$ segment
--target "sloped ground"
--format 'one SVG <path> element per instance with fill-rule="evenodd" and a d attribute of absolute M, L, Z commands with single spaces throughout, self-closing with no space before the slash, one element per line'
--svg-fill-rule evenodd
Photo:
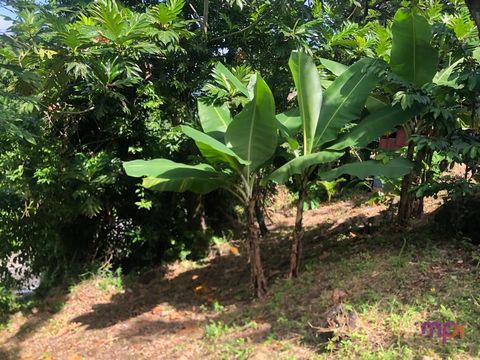
<path fill-rule="evenodd" d="M 123 282 L 114 276 L 100 277 L 83 282 L 63 292 L 54 293 L 28 314 L 17 314 L 0 334 L 0 359 L 294 359 L 441 359 L 445 358 L 476 359 L 480 358 L 480 312 L 479 269 L 480 251 L 436 231 L 428 216 L 403 231 L 392 226 L 379 215 L 383 206 L 362 206 L 360 199 L 333 203 L 307 213 L 305 221 L 308 228 L 304 249 L 304 268 L 301 277 L 295 280 L 285 280 L 285 272 L 288 262 L 288 237 L 293 218 L 290 210 L 278 210 L 270 215 L 272 232 L 262 245 L 270 288 L 269 296 L 263 301 L 250 300 L 248 285 L 249 275 L 244 248 L 223 247 L 225 255 L 212 257 L 200 263 L 183 262 L 172 265 L 164 277 L 162 270 L 151 271 L 133 282 Z M 358 315 L 357 327 L 346 336 L 328 338 L 314 330 L 324 322 L 324 313 L 331 305 L 331 294 L 336 287 L 347 292 L 346 307 Z M 465 326 L 464 339 L 449 339 L 444 345 L 439 337 L 430 338 L 420 335 L 420 323 L 434 320 L 443 321 L 451 320 Z M 432 211 L 438 204 L 430 202 L 427 211 Z"/>

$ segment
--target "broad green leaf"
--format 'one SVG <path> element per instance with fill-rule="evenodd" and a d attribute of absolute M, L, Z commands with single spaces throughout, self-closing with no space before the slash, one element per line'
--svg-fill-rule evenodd
<path fill-rule="evenodd" d="M 359 118 L 369 94 L 379 80 L 379 76 L 366 68 L 374 64 L 375 60 L 365 58 L 352 65 L 330 85 L 324 94 L 323 105 L 315 137 L 315 144 L 319 146 L 336 139 L 340 131 L 346 124 Z"/>
<path fill-rule="evenodd" d="M 232 83 L 237 89 L 239 91 L 245 95 L 245 96 L 249 97 L 249 94 L 247 86 L 246 86 L 231 72 L 221 63 L 217 63 L 216 68 L 216 70 Z"/>
<path fill-rule="evenodd" d="M 326 151 L 323 151 L 301 156 L 300 156 L 290 161 L 279 168 L 272 173 L 264 182 L 271 180 L 277 183 L 282 184 L 287 182 L 291 176 L 304 173 L 303 172 L 307 169 L 315 165 L 328 163 L 338 159 L 345 153 L 342 152 Z"/>
<path fill-rule="evenodd" d="M 260 75 L 256 75 L 257 79 L 254 89 L 254 97 L 243 109 L 240 113 L 236 115 L 230 124 L 225 135 L 226 144 L 241 158 L 251 163 L 246 168 L 247 174 L 257 169 L 270 159 L 274 153 L 277 145 L 277 122 L 275 118 L 275 108 L 273 96 L 268 86 Z"/>
<path fill-rule="evenodd" d="M 221 163 L 229 164 L 232 168 L 240 170 L 241 165 L 247 165 L 250 163 L 242 159 L 238 156 L 229 148 L 225 145 L 212 137 L 199 131 L 187 126 L 181 126 L 182 132 L 189 137 L 193 139 L 202 155 L 212 164 Z"/>
<path fill-rule="evenodd" d="M 207 164 L 190 165 L 176 162 L 166 159 L 154 159 L 150 160 L 136 160 L 123 162 L 123 166 L 128 176 L 137 177 L 141 177 L 145 176 L 150 177 L 163 177 L 171 171 L 174 170 L 180 175 L 182 171 L 189 173 L 195 173 L 200 177 L 209 178 L 213 176 L 218 176 L 219 173 L 211 166 Z"/>
<path fill-rule="evenodd" d="M 374 96 L 370 95 L 367 99 L 365 105 L 365 106 L 369 112 L 372 112 L 383 109 L 384 108 L 387 106 L 389 106 L 389 103 L 382 100 Z"/>
<path fill-rule="evenodd" d="M 124 13 L 117 3 L 113 1 L 102 1 L 100 2 L 96 2 L 91 5 L 90 12 L 94 20 L 100 25 L 103 35 L 110 40 L 115 41 L 121 34 L 125 26 L 125 20 Z"/>
<path fill-rule="evenodd" d="M 330 80 L 323 79 L 321 83 L 322 85 L 322 89 L 327 89 L 333 82 L 334 81 Z"/>
<path fill-rule="evenodd" d="M 155 178 L 147 177 L 143 179 L 142 184 L 143 187 L 154 191 L 160 191 L 183 192 L 188 191 L 200 194 L 205 194 L 217 189 L 228 186 L 228 182 L 221 178 L 197 178 L 194 173 L 190 175 L 184 173 L 182 178 Z"/>
<path fill-rule="evenodd" d="M 472 55 L 475 60 L 480 63 L 480 47 L 478 47 L 473 51 Z"/>
<path fill-rule="evenodd" d="M 300 117 L 298 113 L 298 109 L 291 109 L 292 113 L 296 113 L 298 115 L 290 117 L 285 114 L 287 113 L 277 114 L 276 116 L 278 129 L 280 135 L 279 144 L 283 144 L 285 140 L 288 144 L 291 150 L 295 151 L 299 148 L 299 144 L 296 137 L 298 130 L 301 126 L 301 121 Z"/>
<path fill-rule="evenodd" d="M 335 61 L 323 58 L 320 58 L 322 65 L 336 76 L 339 76 L 348 69 L 348 66 Z"/>
<path fill-rule="evenodd" d="M 415 10 L 403 9 L 399 9 L 395 15 L 392 27 L 392 45 L 390 63 L 393 72 L 405 79 L 419 86 L 431 81 L 435 75 L 438 63 L 438 51 L 431 45 L 432 35 L 432 29 L 426 18 L 420 15 Z"/>
<path fill-rule="evenodd" d="M 198 112 L 201 125 L 204 132 L 209 135 L 222 142 L 224 141 L 224 135 L 228 126 L 231 121 L 231 117 L 230 112 L 226 103 L 221 106 L 209 105 L 199 100 L 198 103 Z"/>
<path fill-rule="evenodd" d="M 451 87 L 457 89 L 461 88 L 462 86 L 457 84 L 457 77 L 452 77 L 453 72 L 455 68 L 456 67 L 466 59 L 462 58 L 461 58 L 446 68 L 436 73 L 432 81 L 434 83 L 438 85 L 441 85 Z"/>
<path fill-rule="evenodd" d="M 313 148 L 315 135 L 322 105 L 322 91 L 319 74 L 312 57 L 302 52 L 296 51 L 292 51 L 289 61 L 289 65 L 297 91 L 297 99 L 299 107 L 300 115 L 303 125 L 303 148 L 304 154 L 310 154 Z"/>
<path fill-rule="evenodd" d="M 158 191 L 178 191 L 176 192 L 190 191 L 200 193 L 205 193 L 213 190 L 226 184 L 223 174 L 218 172 L 212 167 L 206 164 L 190 165 L 181 163 L 177 163 L 167 159 L 155 159 L 151 160 L 137 160 L 124 162 L 123 165 L 127 175 L 134 177 L 141 177 L 146 176 L 142 185 L 147 188 Z"/>
<path fill-rule="evenodd" d="M 330 181 L 335 179 L 345 174 L 355 176 L 361 179 L 371 176 L 382 176 L 390 178 L 397 178 L 405 175 L 409 173 L 413 167 L 413 163 L 403 158 L 396 158 L 391 160 L 387 163 L 383 163 L 382 161 L 369 160 L 364 162 L 350 163 L 320 174 L 320 177 L 325 180 Z"/>
<path fill-rule="evenodd" d="M 320 60 L 323 65 L 337 77 L 344 73 L 348 68 L 348 66 L 332 60 L 321 58 Z M 365 105 L 368 110 L 372 112 L 373 111 L 378 110 L 386 106 L 387 103 L 375 97 L 370 95 L 367 99 Z M 322 85 L 325 89 L 329 87 L 333 81 L 322 80 Z M 324 86 L 326 82 L 328 86 Z"/>
<path fill-rule="evenodd" d="M 366 146 L 375 139 L 377 139 L 386 133 L 393 130 L 398 126 L 405 123 L 414 116 L 418 114 L 423 108 L 419 106 L 412 107 L 405 110 L 402 109 L 400 105 L 393 107 L 386 107 L 369 115 L 362 120 L 349 132 L 343 135 L 332 145 L 327 148 L 330 150 L 341 150 L 350 147 L 355 147 L 360 148 Z"/>
<path fill-rule="evenodd" d="M 282 113 L 276 115 L 276 118 L 281 125 L 286 129 L 288 133 L 291 137 L 295 136 L 302 125 L 302 122 L 298 108 L 294 108 Z"/>

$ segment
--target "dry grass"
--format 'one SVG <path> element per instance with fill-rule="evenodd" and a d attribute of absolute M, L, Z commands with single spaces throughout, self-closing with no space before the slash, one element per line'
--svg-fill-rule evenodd
<path fill-rule="evenodd" d="M 230 253 L 193 264 L 188 262 L 173 264 L 165 276 L 159 271 L 149 284 L 134 282 L 130 287 L 118 286 L 119 279 L 97 278 L 82 282 L 69 290 L 53 293 L 32 312 L 13 316 L 8 327 L 0 333 L 0 359 L 291 359 L 479 359 L 480 307 L 478 268 L 472 257 L 472 250 L 436 232 L 426 218 L 403 232 L 384 224 L 377 228 L 364 227 L 364 220 L 379 214 L 383 206 L 351 206 L 359 201 L 355 200 L 329 204 L 306 214 L 307 229 L 302 276 L 294 280 L 285 280 L 285 265 L 288 259 L 288 234 L 292 219 L 288 213 L 278 211 L 271 216 L 275 230 L 263 243 L 265 262 L 270 284 L 270 293 L 264 301 L 253 301 L 249 296 L 248 282 L 249 276 L 244 249 L 240 249 L 240 256 Z M 330 307 L 330 296 L 336 287 L 348 292 L 346 306 L 358 314 L 358 327 L 346 336 L 329 338 L 320 335 L 310 326 L 322 324 L 324 311 Z M 444 346 L 438 338 L 429 339 L 420 335 L 420 324 L 427 320 L 456 321 L 465 325 L 465 338 L 450 340 Z"/>

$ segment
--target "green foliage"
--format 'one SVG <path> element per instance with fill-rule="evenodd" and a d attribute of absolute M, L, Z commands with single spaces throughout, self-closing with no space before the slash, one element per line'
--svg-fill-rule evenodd
<path fill-rule="evenodd" d="M 321 203 L 325 201 L 331 201 L 334 196 L 337 192 L 338 185 L 346 181 L 344 178 L 340 178 L 334 181 L 323 181 L 319 180 L 312 182 L 307 185 L 307 192 L 305 202 L 303 206 L 304 210 L 315 209 L 321 206 Z"/>
<path fill-rule="evenodd" d="M 235 106 L 243 105 L 247 102 L 249 95 L 247 85 L 250 81 L 251 73 L 252 71 L 250 67 L 243 65 L 232 68 L 230 72 L 223 64 L 217 63 L 212 73 L 213 81 L 215 82 L 206 84 L 203 89 L 211 100 L 217 103 L 222 103 L 224 107 L 229 103 Z M 201 111 L 202 110 L 199 106 L 199 116 L 202 116 Z"/>
<path fill-rule="evenodd" d="M 476 180 L 480 165 L 479 161 L 480 147 L 480 143 L 475 137 L 457 131 L 449 136 L 443 137 L 433 137 L 415 136 L 413 139 L 420 150 L 427 148 L 432 150 L 435 154 L 428 170 L 431 176 L 428 182 L 421 184 L 414 189 L 417 196 L 434 196 L 441 191 L 446 191 L 448 199 L 458 200 L 463 198 L 467 198 L 479 192 L 480 188 Z M 463 178 L 459 179 L 444 172 L 449 168 L 453 167 L 456 164 L 466 164 L 466 170 Z"/>
<path fill-rule="evenodd" d="M 326 90 L 324 96 L 324 102 L 315 136 L 315 145 L 320 146 L 336 139 L 341 129 L 347 124 L 359 118 L 363 107 L 366 101 L 368 96 L 380 79 L 380 72 L 382 71 L 383 65 L 379 62 L 368 59 L 363 59 L 351 66 L 336 79 Z"/>
<path fill-rule="evenodd" d="M 218 338 L 226 333 L 229 329 L 229 327 L 221 321 L 215 321 L 211 320 L 205 327 L 205 337 L 208 339 L 212 340 Z"/>
<path fill-rule="evenodd" d="M 363 179 L 369 176 L 384 176 L 390 178 L 397 178 L 405 175 L 410 172 L 412 168 L 412 164 L 410 161 L 400 158 L 396 158 L 385 163 L 382 161 L 369 160 L 361 162 L 345 164 L 329 171 L 321 173 L 321 177 L 326 180 L 332 180 L 344 174 L 348 174 Z"/>
<path fill-rule="evenodd" d="M 220 141 L 224 140 L 225 133 L 229 124 L 231 121 L 231 117 L 230 112 L 227 105 L 223 104 L 222 106 L 208 105 L 202 101 L 198 101 L 198 110 L 200 122 L 203 130 L 206 134 Z"/>
<path fill-rule="evenodd" d="M 114 271 L 111 270 L 111 266 L 105 266 L 100 269 L 98 274 L 99 278 L 97 285 L 101 290 L 107 292 L 113 290 L 119 291 L 123 289 L 122 270 L 121 268 L 118 268 Z"/>
<path fill-rule="evenodd" d="M 202 194 L 210 192 L 224 185 L 227 181 L 214 168 L 207 164 L 189 165 L 178 163 L 165 159 L 155 159 L 153 160 L 136 160 L 124 163 L 124 167 L 127 175 L 137 177 L 148 176 L 143 179 L 142 186 L 148 189 L 159 191 L 174 191 L 179 192 L 190 191 Z"/>
<path fill-rule="evenodd" d="M 42 7 L 17 5 L 18 18 L 14 20 L 9 36 L 1 36 L 0 69 L 0 111 L 7 116 L 0 118 L 0 126 L 8 131 L 1 137 L 0 216 L 2 224 L 0 231 L 0 258 L 4 259 L 14 252 L 21 251 L 21 260 L 29 263 L 32 273 L 41 274 L 50 285 L 67 274 L 106 258 L 116 263 L 133 261 L 140 265 L 147 259 L 162 258 L 171 245 L 160 240 L 173 233 L 181 239 L 186 231 L 184 226 L 174 226 L 170 223 L 156 224 L 153 219 L 175 217 L 182 212 L 183 199 L 175 201 L 165 195 L 162 200 L 166 207 L 152 206 L 152 196 L 141 198 L 142 210 L 132 206 L 137 197 L 135 184 L 123 176 L 120 159 L 134 152 L 147 154 L 174 154 L 182 150 L 182 142 L 171 123 L 162 120 L 170 111 L 161 105 L 174 101 L 152 82 L 152 72 L 166 65 L 153 59 L 182 52 L 179 42 L 191 36 L 181 16 L 183 2 L 173 1 L 165 5 L 172 15 L 165 26 L 159 27 L 152 8 L 142 13 L 130 10 L 111 0 L 104 0 L 76 10 L 52 6 Z M 2 267 L 2 277 L 8 277 L 8 272 Z"/>
<path fill-rule="evenodd" d="M 313 148 L 315 135 L 322 105 L 322 90 L 317 70 L 312 58 L 306 54 L 298 51 L 292 53 L 289 61 L 289 65 L 297 91 L 297 98 L 299 107 L 300 117 L 303 123 L 303 147 L 304 155 L 310 154 Z"/>
<path fill-rule="evenodd" d="M 463 1 L 419 1 L 406 10 L 401 1 L 327 1 L 270 3 L 262 0 L 211 3 L 206 34 L 196 9 L 202 9 L 202 3 L 171 0 L 159 3 L 105 0 L 86 3 L 77 1 L 37 5 L 20 2 L 11 3 L 17 15 L 8 35 L 0 36 L 0 260 L 18 251 L 34 272 L 51 282 L 86 265 L 109 260 L 127 270 L 165 259 L 196 256 L 196 246 L 209 240 L 195 223 L 191 195 L 151 192 L 147 190 L 209 193 L 196 202 L 205 207 L 207 225 L 226 224 L 226 213 L 235 206 L 234 196 L 243 203 L 254 198 L 260 180 L 271 174 L 272 181 L 284 183 L 294 179 L 296 190 L 310 181 L 322 191 L 316 170 L 368 175 L 364 172 L 393 174 L 386 163 L 347 164 L 343 152 L 358 154 L 380 136 L 405 123 L 408 132 L 420 134 L 414 151 L 432 152 L 433 161 L 420 164 L 425 181 L 413 190 L 419 195 L 432 194 L 446 188 L 451 196 L 465 196 L 475 191 L 478 175 L 478 145 L 465 131 L 478 131 L 480 84 L 478 34 Z M 443 178 L 439 169 L 442 160 L 469 165 L 471 177 L 461 180 Z M 126 161 L 127 174 L 143 178 L 143 187 L 123 173 L 120 161 Z M 370 158 L 366 150 L 358 159 Z M 323 183 L 330 194 L 332 184 Z M 215 193 L 219 187 L 228 192 Z M 1 276 L 8 277 L 5 267 Z"/>
<path fill-rule="evenodd" d="M 321 151 L 306 155 L 297 157 L 277 169 L 270 175 L 268 179 L 274 181 L 278 183 L 286 183 L 292 176 L 304 174 L 304 172 L 313 166 L 321 164 L 331 163 L 341 157 L 343 154 L 342 152 L 326 151 Z"/>
<path fill-rule="evenodd" d="M 334 144 L 329 147 L 329 150 L 339 150 L 348 147 L 362 148 L 368 146 L 372 139 L 379 138 L 396 127 L 405 123 L 414 116 L 419 113 L 419 106 L 403 109 L 399 106 L 392 107 L 384 107 L 370 114 L 363 119 L 354 127 L 349 131 L 340 136 L 338 140 Z"/>
<path fill-rule="evenodd" d="M 432 34 L 431 28 L 426 19 L 414 10 L 404 9 L 400 9 L 395 15 L 392 27 L 392 47 L 390 61 L 390 65 L 395 73 L 407 80 L 419 86 L 431 81 L 437 70 L 438 58 L 438 54 L 431 44 Z"/>
<path fill-rule="evenodd" d="M 206 134 L 189 127 L 182 126 L 182 132 L 194 140 L 200 152 L 207 161 L 214 165 L 221 163 L 228 165 L 244 182 L 244 189 L 236 194 L 244 203 L 248 203 L 253 191 L 254 172 L 272 156 L 277 144 L 277 128 L 275 123 L 273 98 L 268 87 L 261 77 L 257 74 L 252 98 L 245 106 L 243 110 L 230 122 L 225 133 L 225 139 L 226 145 Z M 228 190 L 234 188 L 228 173 L 224 173 L 207 164 L 191 165 L 180 164 L 166 159 L 157 159 L 155 160 L 137 160 L 124 163 L 124 167 L 128 175 L 138 177 L 147 176 L 143 181 L 143 186 L 158 191 L 190 191 L 200 193 L 208 193 L 217 188 L 224 188 Z M 213 131 L 224 128 L 224 123 L 217 123 Z M 217 116 L 215 112 L 209 112 L 209 116 Z"/>
<path fill-rule="evenodd" d="M 255 85 L 252 99 L 232 121 L 228 127 L 225 136 L 225 143 L 240 157 L 249 162 L 245 169 L 246 176 L 249 176 L 251 172 L 256 170 L 274 155 L 277 143 L 277 127 L 275 119 L 275 106 L 273 96 L 268 86 L 260 76 L 256 75 Z"/>
<path fill-rule="evenodd" d="M 331 163 L 343 155 L 341 151 L 349 147 L 364 147 L 387 131 L 393 129 L 398 125 L 403 124 L 420 111 L 420 106 L 404 112 L 400 107 L 383 107 L 361 120 L 358 124 L 354 123 L 360 116 L 370 92 L 379 81 L 384 68 L 383 64 L 366 59 L 358 62 L 346 69 L 332 62 L 323 61 L 330 67 L 341 70 L 338 77 L 326 90 L 323 98 L 323 102 L 316 113 L 318 123 L 314 121 L 315 129 L 315 136 L 312 140 L 316 152 L 309 154 L 310 150 L 304 150 L 306 155 L 296 157 L 277 169 L 270 175 L 268 179 L 281 183 L 285 183 L 295 174 L 304 180 L 317 165 Z M 309 73 L 303 83 L 296 80 L 295 83 L 306 88 L 309 81 L 319 86 L 319 76 L 313 61 L 309 56 L 304 54 L 291 60 L 292 73 L 295 79 L 300 74 Z M 381 176 L 381 170 L 386 170 L 388 176 L 398 177 L 404 175 L 411 167 L 403 163 L 402 171 L 391 163 L 389 170 L 382 163 L 366 163 L 364 169 Z M 312 127 L 311 112 L 303 109 L 310 102 L 312 106 L 320 100 L 312 97 L 299 98 L 300 106 L 300 116 L 303 120 L 303 126 Z M 363 164 L 347 164 L 346 170 L 360 174 L 357 169 L 361 168 Z M 354 128 L 339 137 L 340 130 L 346 125 L 352 123 Z M 342 173 L 333 170 L 329 174 L 338 176 Z M 308 140 L 303 146 L 310 146 Z M 398 171 L 391 171 L 395 167 Z M 304 136 L 308 135 L 305 131 Z"/>
<path fill-rule="evenodd" d="M 231 148 L 201 132 L 189 127 L 181 126 L 183 133 L 194 140 L 200 152 L 209 162 L 213 164 L 225 163 L 238 170 L 242 165 L 250 165 L 252 160 L 244 160 L 231 149 Z"/>
<path fill-rule="evenodd" d="M 15 295 L 11 291 L 7 289 L 0 285 L 0 325 L 6 320 L 11 313 L 19 309 L 20 306 Z"/>

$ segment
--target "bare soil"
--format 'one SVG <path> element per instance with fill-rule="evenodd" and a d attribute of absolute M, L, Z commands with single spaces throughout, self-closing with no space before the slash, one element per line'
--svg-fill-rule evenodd
<path fill-rule="evenodd" d="M 294 217 L 290 209 L 271 210 L 269 214 L 271 234 L 262 240 L 262 252 L 270 289 L 266 300 L 258 301 L 251 298 L 246 250 L 240 241 L 229 245 L 221 254 L 198 263 L 186 261 L 170 265 L 166 271 L 158 269 L 121 288 L 100 277 L 82 282 L 69 289 L 53 292 L 39 305 L 27 313 L 14 315 L 6 328 L 0 332 L 0 359 L 109 359 L 230 359 L 399 358 L 441 359 L 444 355 L 440 347 L 418 336 L 416 323 L 429 317 L 428 311 L 418 308 L 409 319 L 394 325 L 392 304 L 400 304 L 399 313 L 414 306 L 413 299 L 427 299 L 431 295 L 441 294 L 447 298 L 452 289 L 447 281 L 452 275 L 456 279 L 455 286 L 463 286 L 463 292 L 478 285 L 478 278 L 472 277 L 474 264 L 468 253 L 435 234 L 428 216 L 405 229 L 397 229 L 394 224 L 382 221 L 383 205 L 365 206 L 365 198 L 360 197 L 331 203 L 305 213 L 306 233 L 301 276 L 294 280 L 286 280 L 289 243 Z M 331 294 L 336 287 L 345 290 L 349 296 L 349 304 L 358 314 L 358 327 L 355 334 L 337 342 L 327 342 L 312 329 L 323 322 L 322 316 L 331 304 Z M 453 358 L 474 359 L 479 339 L 466 343 Z M 426 208 L 429 214 L 439 205 L 440 200 L 428 200 Z M 422 244 L 419 234 L 434 244 L 432 248 Z M 405 347 L 413 351 L 411 356 L 403 352 Z M 471 303 L 475 311 L 480 311 L 479 304 Z M 341 342 L 352 341 L 348 347 Z M 376 353 L 378 357 L 364 356 Z"/>

